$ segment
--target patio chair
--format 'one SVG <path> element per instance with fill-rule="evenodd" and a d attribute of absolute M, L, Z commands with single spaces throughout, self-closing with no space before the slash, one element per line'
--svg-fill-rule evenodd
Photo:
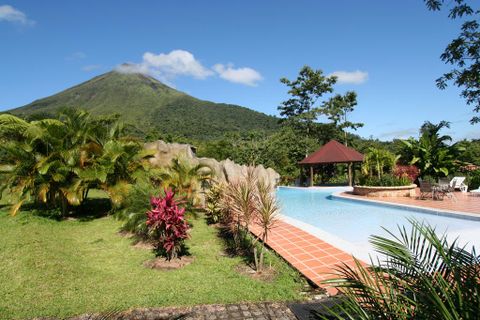
<path fill-rule="evenodd" d="M 447 187 L 443 189 L 444 196 L 446 196 L 452 200 L 456 202 L 457 200 L 457 199 L 454 193 L 458 182 L 458 180 L 452 179 L 453 180 L 449 183 L 451 184 L 447 184 Z"/>
<path fill-rule="evenodd" d="M 464 185 L 465 177 L 453 177 L 449 184 L 454 189 L 452 190 L 458 189 L 462 192 L 466 192 L 468 191 L 468 187 L 465 183 Z"/>
<path fill-rule="evenodd" d="M 473 196 L 480 196 L 480 188 L 473 190 L 470 191 L 470 195 Z"/>
<path fill-rule="evenodd" d="M 433 198 L 434 194 L 434 189 L 431 183 L 431 182 L 419 179 L 420 189 L 420 199 L 426 199 L 429 197 Z"/>

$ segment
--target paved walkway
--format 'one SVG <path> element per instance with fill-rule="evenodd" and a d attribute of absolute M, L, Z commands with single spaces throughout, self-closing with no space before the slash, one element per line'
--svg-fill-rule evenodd
<path fill-rule="evenodd" d="M 271 319 L 286 320 L 296 320 L 297 318 L 289 308 L 286 303 L 276 302 L 267 302 L 263 303 L 249 303 L 225 305 L 203 305 L 191 307 L 149 308 L 140 308 L 117 313 L 111 313 L 107 315 L 84 315 L 72 318 L 69 320 L 94 320 L 98 319 L 125 320 L 172 320 L 176 319 L 195 320 L 212 320 L 227 319 L 238 320 L 242 319 L 247 320 L 267 320 Z M 52 318 L 47 319 L 52 320 Z"/>
<path fill-rule="evenodd" d="M 326 285 L 322 282 L 328 279 L 334 278 L 335 268 L 343 263 L 353 266 L 354 261 L 351 255 L 312 235 L 282 220 L 278 220 L 270 233 L 266 244 L 274 250 L 308 279 L 315 284 L 327 290 L 330 295 L 337 294 L 337 289 Z M 251 231 L 258 235 L 261 231 L 259 227 L 255 225 L 251 227 Z"/>
<path fill-rule="evenodd" d="M 341 195 L 352 198 L 362 200 L 373 200 L 387 203 L 409 205 L 442 210 L 480 214 L 480 196 L 473 196 L 469 193 L 455 192 L 453 198 L 448 198 L 446 197 L 442 200 L 434 200 L 430 199 L 422 200 L 418 199 L 419 193 L 419 189 L 416 189 L 417 197 L 367 197 L 355 195 L 347 192 L 342 193 Z"/>

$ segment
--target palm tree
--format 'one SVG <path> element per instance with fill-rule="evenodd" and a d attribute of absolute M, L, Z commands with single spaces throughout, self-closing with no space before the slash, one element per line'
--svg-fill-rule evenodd
<path fill-rule="evenodd" d="M 371 266 L 365 266 L 357 260 L 355 267 L 343 266 L 338 269 L 339 278 L 326 282 L 335 286 L 343 295 L 342 302 L 328 312 L 328 316 L 317 314 L 318 318 L 358 319 L 478 319 L 480 312 L 480 258 L 473 247 L 470 251 L 459 245 L 458 239 L 448 243 L 446 234 L 439 236 L 433 227 L 411 220 L 412 227 L 409 232 L 406 227 L 399 227 L 399 235 L 389 232 L 391 238 L 372 236 L 370 241 L 378 253 L 383 257 L 381 261 L 371 261 Z"/>
<path fill-rule="evenodd" d="M 395 166 L 396 162 L 399 158 L 387 150 L 372 147 L 371 146 L 366 154 L 364 161 L 362 165 L 362 172 L 364 175 L 373 176 L 375 173 L 379 179 L 382 177 L 385 172 L 391 172 Z"/>
<path fill-rule="evenodd" d="M 199 201 L 199 193 L 202 187 L 202 184 L 210 180 L 213 173 L 209 166 L 201 164 L 194 165 L 183 159 L 176 158 L 172 160 L 171 166 L 162 172 L 160 177 L 164 188 L 171 188 L 178 194 L 183 194 L 193 205 L 197 205 Z"/>
<path fill-rule="evenodd" d="M 112 128 L 107 129 L 96 121 L 92 120 L 88 113 L 78 110 L 66 109 L 61 111 L 58 119 L 45 119 L 29 122 L 8 114 L 0 114 L 0 164 L 0 179 L 2 179 L 2 188 L 6 190 L 12 201 L 12 214 L 16 214 L 24 202 L 32 200 L 38 203 L 43 203 L 52 208 L 61 207 L 63 215 L 67 212 L 67 207 L 81 205 L 86 199 L 91 188 L 101 188 L 108 192 L 113 206 L 119 207 L 132 183 L 144 173 L 147 165 L 146 159 L 151 155 L 151 151 L 145 151 L 141 143 L 124 135 L 121 124 L 113 124 Z"/>

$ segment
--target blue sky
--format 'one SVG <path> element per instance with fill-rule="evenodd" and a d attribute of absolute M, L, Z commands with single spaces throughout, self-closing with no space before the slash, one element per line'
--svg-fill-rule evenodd
<path fill-rule="evenodd" d="M 450 132 L 456 139 L 480 137 L 480 129 L 467 123 L 472 114 L 454 86 L 442 91 L 436 88 L 435 79 L 450 68 L 438 58 L 445 47 L 458 33 L 459 24 L 446 18 L 447 12 L 429 12 L 421 0 L 391 1 L 311 1 L 307 0 L 233 1 L 15 1 L 4 2 L 0 2 L 0 110 L 21 106 L 39 98 L 50 95 L 117 67 L 124 62 L 132 62 L 136 71 L 148 72 L 177 89 L 202 99 L 241 105 L 269 114 L 278 114 L 277 107 L 287 96 L 287 88 L 278 81 L 282 77 L 294 78 L 303 64 L 323 70 L 325 74 L 341 72 L 343 82 L 335 86 L 338 93 L 354 89 L 358 94 L 358 105 L 351 119 L 366 123 L 358 132 L 362 136 L 387 140 L 416 134 L 420 125 L 426 120 L 434 122 L 445 120 L 453 122 Z"/>

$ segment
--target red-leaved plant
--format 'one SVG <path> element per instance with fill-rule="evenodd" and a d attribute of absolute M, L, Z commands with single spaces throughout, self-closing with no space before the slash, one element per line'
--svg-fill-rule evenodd
<path fill-rule="evenodd" d="M 395 177 L 408 177 L 412 183 L 416 180 L 420 173 L 420 170 L 414 165 L 396 165 L 394 172 Z"/>
<path fill-rule="evenodd" d="M 184 254 L 186 250 L 184 242 L 188 237 L 189 226 L 184 216 L 185 208 L 179 207 L 180 203 L 175 198 L 175 193 L 170 189 L 164 190 L 165 196 L 151 197 L 151 201 L 152 210 L 147 212 L 147 219 L 146 223 L 150 234 L 154 240 L 155 249 L 157 256 L 163 256 L 168 260 L 179 257 Z"/>

